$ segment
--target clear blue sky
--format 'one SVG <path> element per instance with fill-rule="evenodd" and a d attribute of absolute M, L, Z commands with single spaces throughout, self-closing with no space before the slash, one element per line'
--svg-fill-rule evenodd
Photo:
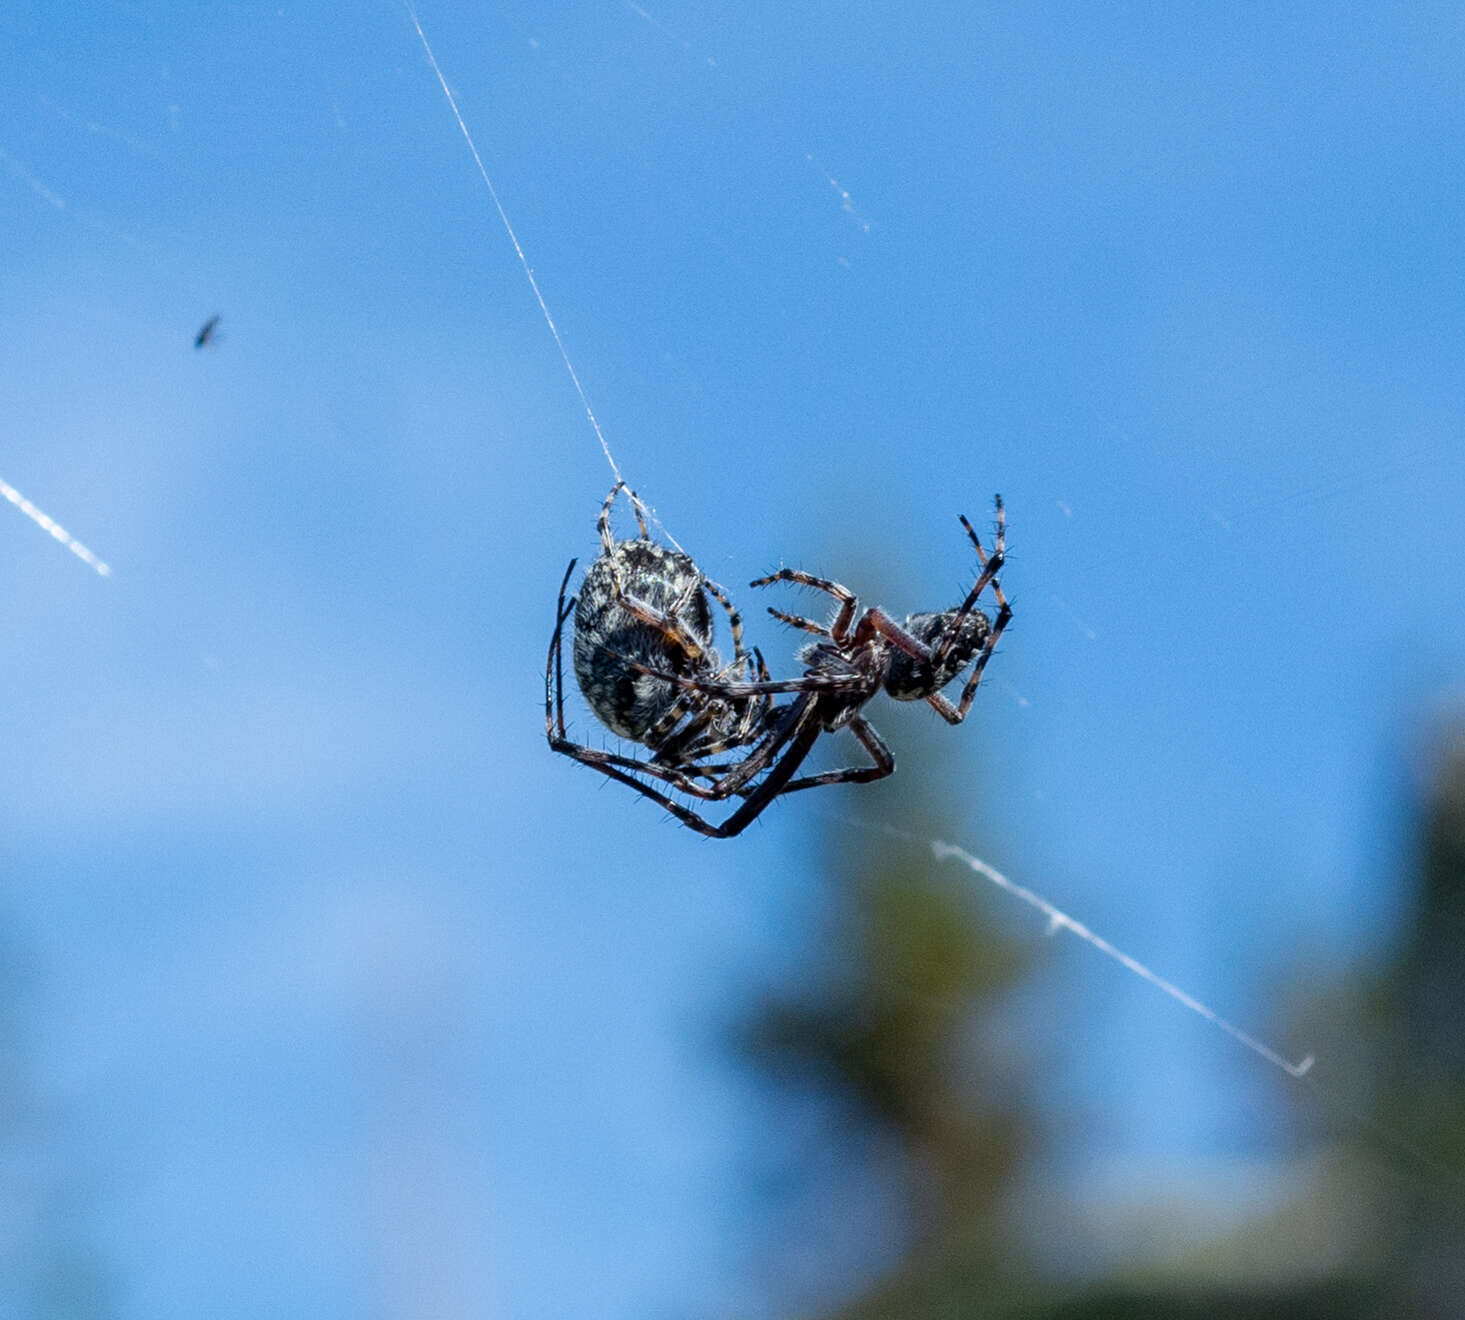
<path fill-rule="evenodd" d="M 27 965 L 25 1069 L 120 1316 L 710 1315 L 737 1302 L 748 1122 L 711 1040 L 728 1007 L 804 935 L 814 802 L 783 801 L 739 841 L 709 844 L 543 746 L 542 659 L 564 562 L 589 555 L 609 469 L 404 10 L 386 0 L 350 7 L 18 2 L 0 30 L 0 474 L 113 566 L 105 581 L 1 502 L 0 913 Z M 948 733 L 1000 839 L 956 838 L 1262 1036 L 1272 992 L 1305 969 L 1383 949 L 1398 911 L 1391 797 L 1412 721 L 1465 673 L 1459 585 L 1465 554 L 1461 22 L 1457 6 L 571 4 L 426 5 L 419 11 L 621 465 L 711 575 L 735 587 L 782 562 L 840 575 L 829 547 L 861 545 L 908 594 L 893 610 L 942 606 L 969 571 L 956 516 L 1008 500 L 1016 618 L 968 725 Z M 1047 1058 L 1042 1104 L 1070 1115 L 1059 1159 L 1079 1201 L 1199 1176 L 1268 1148 L 1266 1066 L 1073 941 L 1050 948 L 1025 1031 Z M 195 353 L 192 335 L 218 312 L 221 342 Z M 771 655 L 788 639 L 752 621 Z M 885 822 L 878 785 L 859 807 Z"/>

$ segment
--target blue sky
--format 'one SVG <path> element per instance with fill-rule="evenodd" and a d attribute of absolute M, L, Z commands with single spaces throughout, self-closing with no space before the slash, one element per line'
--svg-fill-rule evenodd
<path fill-rule="evenodd" d="M 113 566 L 105 581 L 2 503 L 1 913 L 35 970 L 26 1008 L 32 1082 L 58 1118 L 54 1157 L 89 1187 L 84 1224 L 122 1316 L 403 1315 L 429 1297 L 442 1315 L 715 1314 L 740 1302 L 741 1162 L 756 1139 L 726 1063 L 707 1044 L 726 1011 L 807 935 L 817 804 L 789 799 L 740 840 L 708 844 L 543 746 L 542 662 L 563 564 L 589 555 L 610 471 L 404 9 L 19 3 L 4 20 L 0 128 L 0 474 Z M 1439 6 L 649 5 L 602 2 L 419 10 L 620 465 L 709 574 L 734 588 L 782 562 L 845 576 L 836 554 L 880 564 L 897 612 L 946 604 L 970 568 L 956 517 L 1008 501 L 1015 618 L 967 726 L 942 732 L 998 834 L 955 838 L 1262 1037 L 1277 1029 L 1270 994 L 1316 968 L 1383 951 L 1400 906 L 1394 791 L 1416 723 L 1465 673 L 1461 311 L 1461 18 Z M 1272 1143 L 1266 1066 L 1075 942 L 1049 948 L 1023 1030 L 1044 1049 L 1041 1104 L 1068 1117 L 1055 1159 L 1079 1202 L 1235 1167 Z M 755 639 L 788 667 L 786 636 L 754 618 Z M 897 754 L 910 715 L 875 711 Z M 850 803 L 892 826 L 877 785 Z M 195 353 L 191 337 L 218 312 L 218 347 Z"/>

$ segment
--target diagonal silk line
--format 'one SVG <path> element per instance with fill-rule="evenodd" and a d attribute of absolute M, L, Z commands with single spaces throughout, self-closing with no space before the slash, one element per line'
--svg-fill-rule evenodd
<path fill-rule="evenodd" d="M 1040 912 L 1048 919 L 1050 933 L 1066 929 L 1223 1031 L 1270 1063 L 1297 1079 L 1309 1073 L 1315 1061 L 1310 1054 L 1295 1064 L 1222 1017 L 1213 1010 L 1116 947 L 1041 897 L 1013 881 L 984 862 L 953 845 L 935 839 L 930 846 L 937 860 L 958 859 L 971 870 Z"/>
<path fill-rule="evenodd" d="M 0 478 L 0 494 L 23 514 L 94 570 L 100 577 L 110 577 L 112 572 L 110 566 L 98 557 L 16 489 Z"/>

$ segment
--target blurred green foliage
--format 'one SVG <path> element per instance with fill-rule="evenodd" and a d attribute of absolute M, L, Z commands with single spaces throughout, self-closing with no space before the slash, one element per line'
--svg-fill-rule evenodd
<path fill-rule="evenodd" d="M 1465 729 L 1464 719 L 1434 730 L 1415 799 L 1404 804 L 1411 847 L 1397 877 L 1412 897 L 1399 937 L 1382 964 L 1307 978 L 1295 991 L 1297 1017 L 1342 1051 L 1332 1070 L 1324 1047 L 1313 1083 L 1280 1083 L 1296 1117 L 1296 1149 L 1268 1155 L 1297 1170 L 1293 1202 L 1210 1243 L 1191 1243 L 1172 1260 L 1152 1256 L 1106 1279 L 1057 1278 L 1040 1249 L 1012 1227 L 1022 1216 L 1016 1193 L 1062 1199 L 1036 1172 L 1041 1136 L 1028 1101 L 1035 1059 L 987 1028 L 1033 965 L 1027 949 L 1005 934 L 988 896 L 967 877 L 934 865 L 922 850 L 853 824 L 854 813 L 897 822 L 915 836 L 973 839 L 979 852 L 998 852 L 969 799 L 942 808 L 930 788 L 945 783 L 946 729 L 891 740 L 904 768 L 875 795 L 857 786 L 842 799 L 852 823 L 831 823 L 822 838 L 827 906 L 797 985 L 771 990 L 749 1011 L 737 1034 L 745 1058 L 787 1098 L 831 1116 L 821 1131 L 832 1167 L 862 1160 L 885 1230 L 847 1212 L 854 1269 L 827 1272 L 819 1299 L 798 1298 L 794 1311 L 839 1320 L 954 1320 L 961 1317 L 1010 1317 L 1014 1320 L 1450 1320 L 1465 1316 Z M 840 1224 L 845 1187 L 832 1181 L 802 1203 L 827 1232 Z M 796 1230 L 784 1250 L 803 1250 Z"/>

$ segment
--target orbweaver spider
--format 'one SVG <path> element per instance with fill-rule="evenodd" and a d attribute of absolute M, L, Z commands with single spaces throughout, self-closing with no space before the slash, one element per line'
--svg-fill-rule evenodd
<path fill-rule="evenodd" d="M 639 502 L 631 496 L 643 537 L 637 542 L 614 542 L 607 523 L 619 482 L 607 498 L 599 522 L 603 551 L 588 573 L 579 601 L 563 599 L 573 560 L 563 582 L 546 671 L 546 729 L 551 748 L 575 757 L 660 803 L 685 824 L 710 837 L 734 837 L 778 795 L 814 787 L 875 780 L 893 773 L 895 760 L 881 737 L 859 712 L 881 690 L 897 701 L 925 700 L 952 725 L 964 721 L 991 654 L 1012 613 L 997 579 L 1005 554 L 1005 509 L 997 496 L 997 535 L 989 556 L 966 516 L 960 517 L 982 567 L 963 603 L 949 610 L 908 615 L 902 624 L 877 605 L 860 613 L 856 596 L 838 583 L 789 568 L 752 582 L 754 588 L 789 581 L 823 591 L 840 604 L 828 627 L 769 607 L 774 617 L 823 639 L 802 649 L 803 677 L 771 680 L 759 652 L 743 650 L 740 618 L 720 589 L 706 579 L 688 557 L 650 542 Z M 575 662 L 583 693 L 607 727 L 652 749 L 651 761 L 640 761 L 573 744 L 565 735 L 560 651 L 563 625 L 572 609 L 576 613 Z M 794 778 L 821 734 L 848 727 L 870 756 L 871 764 Z M 645 773 L 705 801 L 740 796 L 744 801 L 724 823 L 715 826 L 632 774 Z M 704 588 L 724 606 L 732 625 L 735 653 L 732 663 L 718 670 Z M 729 764 L 700 764 L 720 751 L 753 744 L 745 757 Z M 955 706 L 941 692 L 970 665 L 973 670 Z M 995 622 L 975 607 L 989 584 L 998 607 Z M 772 699 L 781 693 L 796 697 L 780 709 Z M 746 680 L 755 662 L 759 678 Z"/>
<path fill-rule="evenodd" d="M 546 664 L 546 734 L 550 747 L 637 789 L 704 834 L 724 835 L 734 823 L 714 827 L 637 776 L 646 776 L 702 800 L 725 800 L 742 790 L 769 762 L 756 752 L 724 766 L 704 764 L 709 757 L 762 740 L 778 730 L 772 697 L 753 691 L 729 698 L 719 688 L 754 675 L 766 682 L 770 678 L 759 654 L 744 648 L 741 618 L 722 589 L 705 576 L 688 555 L 650 540 L 643 503 L 618 480 L 605 500 L 597 524 L 603 550 L 587 571 L 579 595 L 566 602 L 565 591 L 577 561 L 572 560 L 561 583 L 557 615 Z M 600 721 L 614 733 L 651 751 L 651 758 L 643 760 L 580 745 L 568 739 L 564 718 L 562 639 L 564 624 L 574 612 L 573 666 L 582 693 Z M 615 540 L 609 524 L 615 497 L 625 489 L 641 532 L 637 539 Z M 724 667 L 712 645 L 713 621 L 709 594 L 727 614 L 734 647 L 733 660 Z M 709 691 L 681 685 L 689 679 L 706 680 Z"/>

